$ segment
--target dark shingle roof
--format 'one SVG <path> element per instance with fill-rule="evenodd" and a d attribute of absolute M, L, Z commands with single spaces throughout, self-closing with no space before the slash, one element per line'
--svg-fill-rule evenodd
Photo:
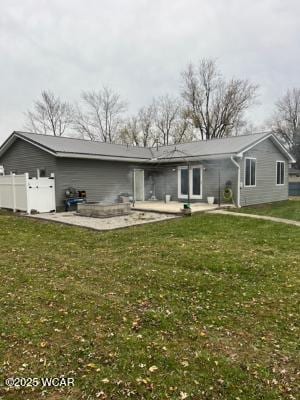
<path fill-rule="evenodd" d="M 270 136 L 276 145 L 292 160 L 286 151 L 276 138 L 268 132 L 258 133 L 247 135 L 230 137 L 221 139 L 216 139 L 205 141 L 197 141 L 175 145 L 165 146 L 161 146 L 157 148 L 149 148 L 126 145 L 115 144 L 65 137 L 58 137 L 17 131 L 12 134 L 0 148 L 0 154 L 6 151 L 6 150 L 17 137 L 28 141 L 59 157 L 67 157 L 88 158 L 122 160 L 142 162 L 157 162 L 158 159 L 162 162 L 183 161 L 186 159 L 200 158 L 229 157 L 240 153 L 264 139 Z"/>
<path fill-rule="evenodd" d="M 151 151 L 147 148 L 113 144 L 87 140 L 64 137 L 58 137 L 47 135 L 41 135 L 32 133 L 20 132 L 16 132 L 16 134 L 36 143 L 56 153 L 69 153 L 90 155 L 99 156 L 108 156 L 130 158 L 138 158 L 147 159 L 151 158 Z"/>
<path fill-rule="evenodd" d="M 191 157 L 200 155 L 201 156 L 223 155 L 230 154 L 235 154 L 240 152 L 249 146 L 267 136 L 271 133 L 269 132 L 265 132 L 253 134 L 230 137 L 219 139 L 215 139 L 202 141 L 198 141 L 169 146 L 165 146 L 158 148 L 158 152 L 156 151 L 153 152 L 155 156 L 166 158 L 172 157 L 173 158 L 180 157 L 184 154 Z"/>

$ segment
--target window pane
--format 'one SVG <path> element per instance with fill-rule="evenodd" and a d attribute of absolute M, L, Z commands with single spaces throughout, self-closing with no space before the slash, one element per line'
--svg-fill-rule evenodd
<path fill-rule="evenodd" d="M 188 194 L 188 169 L 181 169 L 181 194 L 186 195 Z"/>
<path fill-rule="evenodd" d="M 251 185 L 255 185 L 256 181 L 256 160 L 250 160 L 251 162 Z"/>
<path fill-rule="evenodd" d="M 200 192 L 201 179 L 200 168 L 193 168 L 193 195 L 198 195 L 202 194 Z"/>
<path fill-rule="evenodd" d="M 276 180 L 277 184 L 280 184 L 280 175 L 281 169 L 280 164 L 281 163 L 277 162 L 277 182 Z"/>
<path fill-rule="evenodd" d="M 281 184 L 284 184 L 284 163 L 282 163 L 284 162 L 280 163 L 281 167 Z"/>
<path fill-rule="evenodd" d="M 246 159 L 246 163 L 245 178 L 245 182 L 246 186 L 249 186 L 250 184 L 250 159 Z"/>
<path fill-rule="evenodd" d="M 277 170 L 276 183 L 279 184 L 284 184 L 284 176 L 285 172 L 284 170 L 285 166 L 284 162 L 277 162 Z"/>

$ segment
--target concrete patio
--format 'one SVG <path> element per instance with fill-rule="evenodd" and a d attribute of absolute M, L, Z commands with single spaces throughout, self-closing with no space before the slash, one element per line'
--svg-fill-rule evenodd
<path fill-rule="evenodd" d="M 100 231 L 103 231 L 115 229 L 126 228 L 132 226 L 163 221 L 173 219 L 178 217 L 169 213 L 163 213 L 140 211 L 135 210 L 126 215 L 122 215 L 106 218 L 97 218 L 82 216 L 75 212 L 68 212 L 46 213 L 26 215 L 26 218 L 32 218 L 49 222 L 63 223 L 64 224 L 78 226 Z"/>
<path fill-rule="evenodd" d="M 168 202 L 158 201 L 137 201 L 135 204 L 134 209 L 140 211 L 147 211 L 163 213 L 168 214 L 182 214 L 183 202 L 172 201 Z M 191 203 L 191 213 L 210 211 L 218 209 L 220 207 L 216 204 L 210 205 L 206 203 Z"/>

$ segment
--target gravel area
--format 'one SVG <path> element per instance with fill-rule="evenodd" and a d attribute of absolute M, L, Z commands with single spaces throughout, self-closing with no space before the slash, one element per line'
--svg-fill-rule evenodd
<path fill-rule="evenodd" d="M 31 215 L 28 217 L 32 218 L 73 225 L 89 228 L 102 231 L 103 230 L 108 230 L 120 228 L 130 227 L 130 226 L 143 224 L 177 218 L 179 217 L 174 215 L 168 214 L 164 214 L 152 212 L 148 212 L 132 211 L 132 213 L 128 215 L 112 217 L 108 218 L 95 218 L 80 216 L 75 212 L 47 213 Z"/>

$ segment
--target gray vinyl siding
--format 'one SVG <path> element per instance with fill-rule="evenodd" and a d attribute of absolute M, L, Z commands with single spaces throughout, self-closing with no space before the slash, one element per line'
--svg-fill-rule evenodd
<path fill-rule="evenodd" d="M 78 190 L 87 190 L 88 201 L 115 201 L 120 193 L 125 192 L 132 194 L 133 188 L 133 168 L 142 168 L 143 166 L 130 164 L 125 162 L 112 162 L 97 160 L 57 158 L 33 145 L 18 138 L 0 159 L 0 165 L 4 165 L 5 174 L 9 174 L 12 171 L 18 174 L 28 172 L 31 177 L 37 177 L 37 169 L 42 168 L 46 168 L 47 175 L 53 172 L 55 173 L 56 201 L 56 205 L 58 209 L 62 208 L 64 204 L 65 192 L 68 187 L 74 187 Z"/>
<path fill-rule="evenodd" d="M 27 172 L 33 177 L 37 175 L 37 168 L 46 168 L 47 175 L 53 172 L 55 173 L 56 201 L 58 209 L 63 206 L 65 192 L 68 187 L 74 187 L 78 190 L 86 190 L 88 201 L 115 201 L 120 193 L 126 193 L 133 194 L 133 168 L 144 169 L 145 173 L 145 200 L 149 200 L 153 194 L 159 200 L 164 200 L 166 194 L 171 195 L 171 200 L 178 201 L 178 166 L 183 164 L 169 165 L 163 164 L 155 166 L 118 161 L 107 161 L 72 158 L 57 158 L 33 145 L 18 138 L 0 159 L 0 165 L 3 165 L 6 175 L 12 171 L 19 174 Z M 246 156 L 256 158 L 256 187 L 241 187 L 241 206 L 284 200 L 288 198 L 288 161 L 282 153 L 275 146 L 269 138 L 250 150 L 240 162 L 241 172 L 241 182 L 244 183 L 244 164 Z M 206 202 L 208 196 L 214 196 L 217 202 L 219 197 L 219 170 L 220 172 L 220 181 L 221 203 L 223 199 L 223 192 L 227 182 L 231 181 L 235 202 L 237 198 L 237 168 L 230 159 L 225 160 L 203 161 L 194 162 L 203 166 L 203 173 L 202 200 L 192 200 Z M 285 184 L 281 186 L 276 185 L 276 161 L 285 161 Z"/>
<path fill-rule="evenodd" d="M 68 158 L 57 159 L 56 190 L 56 197 L 57 207 L 63 204 L 66 188 L 73 187 L 77 190 L 85 190 L 87 193 L 87 200 L 92 202 L 97 201 L 114 202 L 121 193 L 128 193 L 132 195 L 133 189 L 133 172 L 134 168 L 143 168 L 133 164 L 122 162 L 94 160 Z"/>
<path fill-rule="evenodd" d="M 220 192 L 221 202 L 222 204 L 224 202 L 223 195 L 224 190 L 227 185 L 229 185 L 233 192 L 233 201 L 236 202 L 237 198 L 237 166 L 234 165 L 230 159 L 224 159 L 226 160 L 207 161 L 203 163 L 204 168 L 203 175 L 203 199 L 206 203 L 208 196 L 214 196 L 217 202 L 219 201 L 219 194 Z"/>
<path fill-rule="evenodd" d="M 164 165 L 156 168 L 157 169 L 151 169 L 147 168 L 145 174 L 145 200 L 149 200 L 153 194 L 159 200 L 164 200 L 166 194 L 171 195 L 171 200 L 177 200 L 178 196 L 177 183 L 177 166 Z"/>
<path fill-rule="evenodd" d="M 242 184 L 241 193 L 241 206 L 253 205 L 263 203 L 279 201 L 288 199 L 288 160 L 277 148 L 269 138 L 254 147 L 246 153 L 245 153 L 243 158 L 240 162 L 241 172 L 241 180 Z M 245 158 L 252 157 L 256 159 L 256 187 L 245 187 Z M 285 176 L 284 185 L 276 185 L 276 161 L 285 161 Z"/>
<path fill-rule="evenodd" d="M 37 177 L 37 169 L 45 168 L 47 176 L 51 176 L 49 175 L 56 172 L 56 158 L 52 155 L 27 142 L 20 139 L 17 139 L 7 151 L 0 158 L 0 165 L 4 166 L 5 175 L 11 172 L 18 174 L 29 173 L 30 177 Z"/>
<path fill-rule="evenodd" d="M 219 198 L 219 170 L 220 172 L 220 184 L 221 202 L 223 202 L 223 192 L 228 181 L 230 181 L 234 199 L 235 201 L 237 197 L 237 167 L 233 164 L 231 160 L 220 160 L 216 161 L 200 161 L 193 164 L 196 165 L 202 165 L 203 169 L 202 176 L 202 199 L 191 199 L 191 201 L 198 202 L 207 202 L 207 196 L 214 196 L 217 202 Z M 164 200 L 166 194 L 171 195 L 171 200 L 177 201 L 178 200 L 187 201 L 183 199 L 178 199 L 178 167 L 183 164 L 170 166 L 166 165 L 161 166 L 156 170 L 148 170 L 145 174 L 145 198 L 149 200 L 153 192 L 158 200 Z"/>

